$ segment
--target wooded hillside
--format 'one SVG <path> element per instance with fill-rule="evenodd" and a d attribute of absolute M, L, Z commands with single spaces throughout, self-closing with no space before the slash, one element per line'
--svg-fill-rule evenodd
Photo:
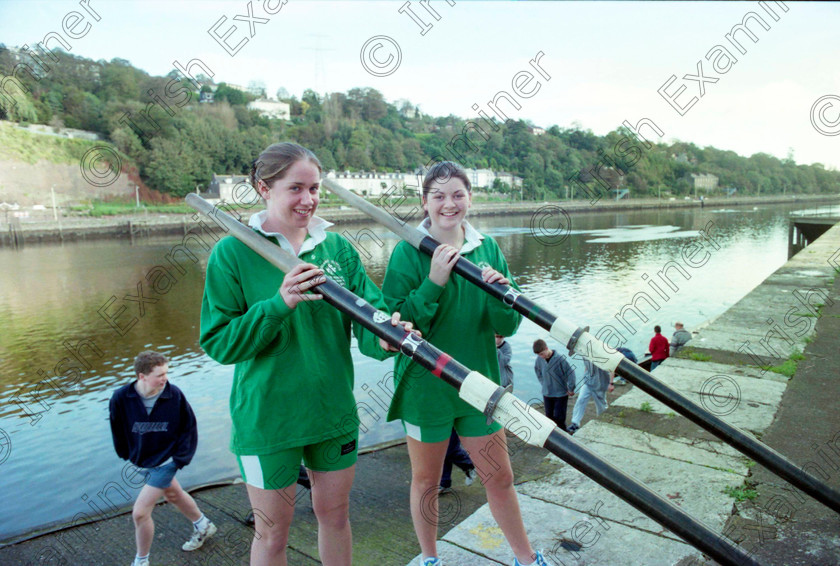
<path fill-rule="evenodd" d="M 783 160 L 761 153 L 746 157 L 711 147 L 700 148 L 689 142 L 655 144 L 649 149 L 621 142 L 628 133 L 618 129 L 602 137 L 581 129 L 544 125 L 545 134 L 522 121 L 492 124 L 482 119 L 465 120 L 455 116 L 435 117 L 416 112 L 422 101 L 390 103 L 373 88 L 357 88 L 344 93 L 319 94 L 307 89 L 300 100 L 281 91 L 278 95 L 291 105 L 291 120 L 270 120 L 247 108 L 247 103 L 264 94 L 256 84 L 248 93 L 199 75 L 202 91 L 215 93 L 213 102 L 199 104 L 199 88 L 174 72 L 165 77 L 151 76 L 122 59 L 95 61 L 55 50 L 56 61 L 47 58 L 49 69 L 37 65 L 27 54 L 0 46 L 0 75 L 17 77 L 20 82 L 7 81 L 0 95 L 0 118 L 88 130 L 99 133 L 133 161 L 142 180 L 151 188 L 180 197 L 199 186 L 205 190 L 213 173 L 244 174 L 263 147 L 280 140 L 293 140 L 314 150 L 327 170 L 413 171 L 434 159 L 451 158 L 469 167 L 507 171 L 523 178 L 523 198 L 562 198 L 576 185 L 579 198 L 581 183 L 598 190 L 627 188 L 632 196 L 652 196 L 661 191 L 679 196 L 693 193 L 692 173 L 718 175 L 720 187 L 736 187 L 739 195 L 786 193 L 810 194 L 836 192 L 840 181 L 840 172 L 826 170 L 821 164 L 799 165 L 790 158 Z"/>

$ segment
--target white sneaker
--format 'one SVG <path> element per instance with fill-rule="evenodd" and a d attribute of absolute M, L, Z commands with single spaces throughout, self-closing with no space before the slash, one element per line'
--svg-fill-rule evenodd
<path fill-rule="evenodd" d="M 476 473 L 474 468 L 467 471 L 465 471 L 465 485 L 468 486 L 472 485 L 474 481 L 474 477 Z"/>
<path fill-rule="evenodd" d="M 145 558 L 138 561 L 135 558 L 135 561 L 133 561 L 131 566 L 150 566 L 150 564 L 148 558 Z"/>
<path fill-rule="evenodd" d="M 540 551 L 536 551 L 534 556 L 535 560 L 530 566 L 552 566 L 544 557 Z M 515 557 L 513 566 L 523 566 Z"/>
<path fill-rule="evenodd" d="M 443 566 L 443 562 L 439 558 L 435 557 L 426 558 L 424 561 L 421 556 L 421 566 Z"/>
<path fill-rule="evenodd" d="M 195 528 L 190 539 L 182 545 L 182 550 L 187 551 L 192 551 L 201 547 L 207 539 L 218 531 L 216 527 L 211 521 L 203 532 Z"/>

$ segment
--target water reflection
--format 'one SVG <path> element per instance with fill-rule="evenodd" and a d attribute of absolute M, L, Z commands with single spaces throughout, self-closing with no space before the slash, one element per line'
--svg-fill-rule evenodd
<path fill-rule="evenodd" d="M 186 486 L 238 474 L 227 447 L 229 434 L 228 399 L 233 370 L 209 360 L 198 347 L 198 324 L 207 254 L 196 249 L 196 262 L 181 257 L 183 272 L 170 268 L 171 280 L 153 280 L 155 267 L 170 265 L 165 258 L 182 238 L 139 240 L 133 247 L 123 240 L 25 247 L 22 251 L 0 250 L 2 295 L 0 305 L 0 427 L 12 442 L 1 456 L 3 484 L 0 507 L 13 511 L 0 515 L 0 540 L 55 520 L 64 521 L 78 512 L 89 515 L 130 502 L 138 491 L 123 478 L 123 463 L 114 456 L 107 420 L 107 402 L 113 390 L 130 378 L 132 358 L 142 349 L 154 348 L 171 356 L 171 380 L 184 390 L 198 417 L 200 442 L 195 461 L 178 476 Z M 475 217 L 474 225 L 496 238 L 525 294 L 559 316 L 597 331 L 611 325 L 619 330 L 633 351 L 644 354 L 655 323 L 669 336 L 677 319 L 690 329 L 725 310 L 786 260 L 788 207 L 706 210 L 646 211 L 573 215 L 570 234 L 561 245 L 542 245 L 530 234 L 530 217 Z M 355 349 L 357 398 L 364 403 L 361 443 L 364 447 L 400 435 L 400 426 L 384 423 L 392 364 L 364 358 Z M 380 285 L 397 238 L 376 225 L 338 226 L 337 230 L 357 242 L 370 278 Z M 511 342 L 516 393 L 526 400 L 539 399 L 539 387 L 533 375 L 532 341 L 548 334 L 526 320 Z M 716 246 L 707 245 L 708 259 L 701 267 L 685 267 L 685 247 L 701 240 L 700 231 L 707 229 Z M 680 263 L 688 277 L 671 273 L 672 289 L 657 275 L 671 262 Z M 635 303 L 641 316 L 624 310 L 625 326 L 615 317 L 642 292 L 654 301 Z M 121 489 L 104 489 L 111 482 Z M 650 284 L 656 280 L 661 294 Z"/>

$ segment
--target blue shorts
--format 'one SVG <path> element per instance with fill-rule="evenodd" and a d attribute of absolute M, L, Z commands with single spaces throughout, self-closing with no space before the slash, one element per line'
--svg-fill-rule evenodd
<path fill-rule="evenodd" d="M 157 488 L 164 489 L 169 488 L 177 471 L 177 467 L 173 460 L 153 468 L 147 468 L 143 469 L 147 474 L 146 485 Z"/>

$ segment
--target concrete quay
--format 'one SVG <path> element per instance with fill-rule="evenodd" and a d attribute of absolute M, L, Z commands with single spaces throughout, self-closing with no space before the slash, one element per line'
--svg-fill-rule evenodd
<path fill-rule="evenodd" d="M 697 331 L 685 351 L 661 364 L 654 372 L 655 377 L 724 420 L 752 434 L 835 489 L 840 489 L 840 384 L 837 349 L 840 344 L 840 259 L 840 225 L 835 226 L 791 259 L 735 305 Z M 636 387 L 616 399 L 601 418 L 587 422 L 574 438 L 678 505 L 698 519 L 737 542 L 765 565 L 840 565 L 840 517 Z M 656 523 L 554 456 L 545 456 L 558 469 L 549 475 L 517 485 L 523 517 L 533 544 L 556 565 L 684 566 L 715 563 Z M 443 536 L 441 555 L 448 565 L 511 564 L 511 553 L 486 504 Z M 793 378 L 777 372 L 789 370 Z"/>

